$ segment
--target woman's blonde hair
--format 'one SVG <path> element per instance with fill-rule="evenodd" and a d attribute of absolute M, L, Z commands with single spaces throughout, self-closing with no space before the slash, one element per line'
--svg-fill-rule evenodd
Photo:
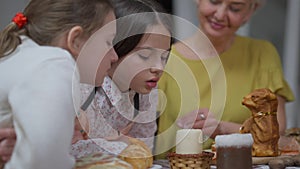
<path fill-rule="evenodd" d="M 13 22 L 8 25 L 4 30 L 0 32 L 0 58 L 10 54 L 14 51 L 21 42 L 20 35 L 25 35 L 29 37 L 33 40 L 40 45 L 49 45 L 57 37 L 68 30 L 75 26 L 80 26 L 83 28 L 84 34 L 88 36 L 90 35 L 102 26 L 104 19 L 108 13 L 112 10 L 112 6 L 109 0 L 31 0 L 25 9 L 23 13 L 27 19 L 27 24 L 20 28 Z"/>
<path fill-rule="evenodd" d="M 254 1 L 253 5 L 254 3 L 253 8 L 254 6 L 259 7 L 265 4 L 266 0 L 254 0 Z M 198 0 L 194 0 L 195 3 L 198 4 Z"/>

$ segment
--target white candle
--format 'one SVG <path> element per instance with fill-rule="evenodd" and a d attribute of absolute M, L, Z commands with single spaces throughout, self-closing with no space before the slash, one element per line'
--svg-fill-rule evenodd
<path fill-rule="evenodd" d="M 176 153 L 179 154 L 198 154 L 202 152 L 202 142 L 203 144 L 202 130 L 200 129 L 181 129 L 177 131 L 176 136 Z"/>

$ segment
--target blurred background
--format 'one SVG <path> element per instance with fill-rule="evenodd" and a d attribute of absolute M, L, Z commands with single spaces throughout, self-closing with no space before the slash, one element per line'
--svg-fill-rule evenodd
<path fill-rule="evenodd" d="M 299 94 L 300 80 L 299 59 L 300 55 L 299 51 L 300 45 L 300 0 L 266 0 L 265 5 L 257 11 L 250 22 L 239 30 L 239 34 L 256 38 L 264 39 L 268 40 L 274 44 L 280 54 L 286 79 L 290 85 L 296 97 L 295 101 L 287 104 L 287 111 L 288 128 L 293 127 L 300 127 L 300 107 Z M 158 0 L 170 14 L 173 14 L 188 20 L 196 26 L 199 24 L 197 20 L 197 9 L 194 0 Z M 1 0 L 0 13 L 0 29 L 3 29 L 11 20 L 14 15 L 25 7 L 29 0 Z M 194 33 L 181 25 L 175 25 L 176 36 L 183 38 L 188 36 Z"/>

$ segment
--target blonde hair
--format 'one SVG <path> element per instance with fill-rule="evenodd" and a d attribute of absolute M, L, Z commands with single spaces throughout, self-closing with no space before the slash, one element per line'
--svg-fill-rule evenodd
<path fill-rule="evenodd" d="M 260 7 L 264 5 L 266 1 L 267 0 L 254 0 L 254 4 L 253 2 L 252 7 Z M 192 0 L 198 5 L 199 2 L 197 1 L 199 0 Z"/>
<path fill-rule="evenodd" d="M 0 32 L 0 58 L 1 58 L 10 54 L 14 51 L 21 42 L 20 35 L 25 35 L 29 37 L 33 40 L 40 45 L 50 45 L 53 40 L 61 34 L 75 26 L 82 26 L 84 33 L 84 35 L 88 36 L 101 27 L 106 16 L 112 9 L 112 5 L 110 4 L 109 0 L 31 0 L 25 9 L 24 14 L 28 21 L 21 29 L 13 22 L 8 25 L 4 30 Z"/>

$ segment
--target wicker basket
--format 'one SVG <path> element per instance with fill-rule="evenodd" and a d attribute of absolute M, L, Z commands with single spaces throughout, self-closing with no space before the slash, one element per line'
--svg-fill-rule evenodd
<path fill-rule="evenodd" d="M 210 169 L 210 165 L 212 161 L 214 154 L 210 152 L 207 152 L 203 151 L 202 153 L 198 154 L 183 154 L 169 153 L 168 156 L 169 161 L 171 169 Z"/>

